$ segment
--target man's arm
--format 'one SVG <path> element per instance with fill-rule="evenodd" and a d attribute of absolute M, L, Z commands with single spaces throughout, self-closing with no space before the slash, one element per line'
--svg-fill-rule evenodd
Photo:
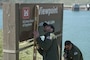
<path fill-rule="evenodd" d="M 50 36 L 50 33 L 48 33 L 45 35 L 45 39 L 43 40 L 40 38 L 39 33 L 38 31 L 34 31 L 33 35 L 34 33 L 34 38 L 36 38 L 37 42 L 39 45 L 43 50 L 47 50 L 51 47 L 53 39 L 52 41 L 52 38 L 54 37 Z"/>
<path fill-rule="evenodd" d="M 37 49 L 40 54 L 43 55 L 43 51 L 40 47 L 39 49 Z"/>
<path fill-rule="evenodd" d="M 51 47 L 52 43 L 52 40 L 48 38 L 51 36 L 47 36 L 43 42 L 40 37 L 38 39 L 37 37 L 37 42 L 39 45 L 43 50 L 47 50 Z"/>

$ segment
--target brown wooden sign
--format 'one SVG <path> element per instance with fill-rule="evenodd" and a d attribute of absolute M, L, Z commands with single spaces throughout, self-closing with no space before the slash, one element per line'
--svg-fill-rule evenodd
<path fill-rule="evenodd" d="M 59 35 L 62 31 L 62 27 L 63 19 L 63 5 L 61 4 L 40 4 L 39 11 L 39 16 L 40 14 L 39 19 L 40 19 L 39 26 L 42 26 L 43 22 L 47 22 L 48 24 L 52 24 L 55 28 L 55 33 L 59 32 L 58 33 Z M 43 27 L 39 27 L 39 31 L 41 31 L 41 35 L 43 31 Z"/>
<path fill-rule="evenodd" d="M 20 31 L 19 35 L 20 37 L 20 41 L 29 40 L 27 39 L 33 38 L 33 33 L 32 35 L 33 31 L 33 27 L 34 29 L 33 25 L 35 18 L 34 14 L 35 16 L 35 6 L 38 5 L 39 5 L 39 26 L 38 24 L 39 27 L 38 28 L 40 32 L 41 36 L 43 33 L 43 27 L 42 26 L 44 22 L 48 22 L 46 23 L 54 25 L 55 29 L 55 33 L 56 33 L 60 34 L 62 31 L 63 16 L 63 4 L 51 4 L 47 3 L 49 4 L 21 4 L 19 5 L 20 9 L 19 12 L 20 10 L 20 18 L 19 22 L 20 26 L 19 24 Z"/>
<path fill-rule="evenodd" d="M 4 57 L 3 57 L 4 59 L 2 60 L 19 60 L 19 53 L 20 51 L 30 47 L 31 46 L 33 45 L 27 46 L 21 49 L 19 49 L 19 41 L 25 41 L 29 39 L 31 39 L 31 41 L 34 40 L 30 38 L 33 38 L 33 31 L 38 29 L 40 33 L 41 36 L 43 33 L 43 26 L 42 26 L 44 22 L 48 22 L 46 23 L 51 24 L 55 27 L 55 34 L 59 36 L 60 37 L 57 37 L 59 49 L 60 59 L 58 60 L 61 60 L 61 54 L 62 50 L 61 52 L 62 48 L 61 49 L 62 45 L 62 35 L 59 34 L 62 34 L 63 17 L 63 4 L 48 3 L 36 4 L 37 3 L 33 4 L 27 4 L 21 3 L 23 4 L 15 3 L 4 3 L 3 6 L 3 24 L 4 38 L 3 43 L 4 41 L 3 46 L 3 53 Z M 35 6 L 39 7 L 39 9 L 34 8 L 37 7 Z M 35 38 L 34 41 L 35 43 Z M 38 9 L 38 13 L 37 12 Z M 37 20 L 39 21 L 36 21 Z M 35 56 L 36 58 L 36 55 Z"/>
<path fill-rule="evenodd" d="M 29 40 L 27 39 L 33 38 L 33 33 L 32 35 L 33 31 L 33 27 L 34 17 L 34 5 L 30 4 L 32 5 L 28 4 L 21 4 L 20 7 L 20 23 L 18 24 L 20 24 L 19 28 L 20 26 L 20 31 L 19 35 L 20 37 L 20 41 Z"/>

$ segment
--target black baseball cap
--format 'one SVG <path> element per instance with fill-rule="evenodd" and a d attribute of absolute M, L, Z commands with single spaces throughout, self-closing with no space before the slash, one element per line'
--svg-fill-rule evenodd
<path fill-rule="evenodd" d="M 44 28 L 45 26 L 49 26 L 53 29 L 53 33 L 55 29 L 53 25 L 52 24 L 44 23 L 43 24 Z"/>
<path fill-rule="evenodd" d="M 68 45 L 72 44 L 72 42 L 68 40 L 66 41 L 65 42 L 65 46 Z"/>

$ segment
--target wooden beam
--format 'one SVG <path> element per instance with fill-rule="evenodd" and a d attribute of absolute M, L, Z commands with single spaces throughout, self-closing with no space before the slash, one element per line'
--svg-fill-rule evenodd
<path fill-rule="evenodd" d="M 4 3 L 3 6 L 3 60 L 19 60 L 19 50 L 18 52 L 19 48 L 19 41 L 18 43 L 19 39 L 18 35 L 19 31 L 17 31 L 18 29 L 18 21 L 17 23 L 18 19 L 18 18 L 16 14 L 19 12 L 16 12 L 16 8 L 19 9 L 17 7 L 19 6 L 14 4 L 8 3 Z"/>
<path fill-rule="evenodd" d="M 38 27 L 39 19 L 39 5 L 36 5 L 35 8 L 35 16 L 34 27 L 34 31 L 38 31 Z M 35 37 L 34 38 L 34 42 L 33 55 L 33 60 L 38 60 L 36 59 L 37 55 L 37 43 Z"/>

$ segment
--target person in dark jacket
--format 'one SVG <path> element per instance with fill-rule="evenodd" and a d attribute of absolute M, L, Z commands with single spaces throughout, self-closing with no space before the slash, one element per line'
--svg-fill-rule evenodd
<path fill-rule="evenodd" d="M 43 24 L 44 28 L 45 35 L 41 36 L 39 36 L 39 32 L 34 32 L 34 37 L 36 37 L 38 45 L 39 45 L 38 52 L 43 56 L 43 60 L 59 60 L 58 47 L 57 42 L 56 38 L 57 39 L 54 33 L 53 34 L 54 30 L 54 26 L 46 23 Z"/>
<path fill-rule="evenodd" d="M 64 55 L 64 60 L 83 60 L 83 57 L 81 52 L 78 47 L 74 45 L 71 41 L 68 40 L 66 41 L 65 42 Z"/>

